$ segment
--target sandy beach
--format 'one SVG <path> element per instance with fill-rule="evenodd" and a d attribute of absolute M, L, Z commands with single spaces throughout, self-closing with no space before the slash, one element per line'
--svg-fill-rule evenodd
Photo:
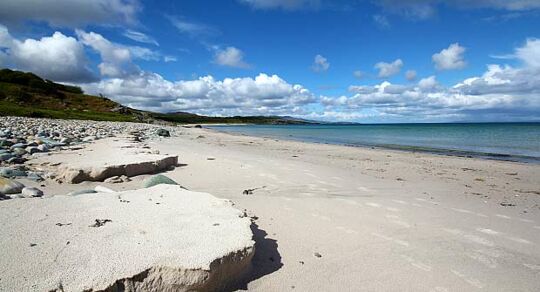
<path fill-rule="evenodd" d="M 242 288 L 252 291 L 468 291 L 538 291 L 540 267 L 540 165 L 397 151 L 295 142 L 228 134 L 208 129 L 179 128 L 173 137 L 149 139 L 146 144 L 163 154 L 178 155 L 180 166 L 164 173 L 187 189 L 231 200 L 236 208 L 243 210 L 254 219 L 254 235 L 256 251 L 253 261 L 254 271 Z M 42 188 L 45 193 L 62 193 L 101 185 L 118 191 L 138 188 L 147 175 L 140 175 L 127 182 L 116 184 L 89 182 L 72 185 L 44 181 Z M 31 186 L 35 182 L 20 180 Z M 106 138 L 95 143 L 108 143 Z"/>

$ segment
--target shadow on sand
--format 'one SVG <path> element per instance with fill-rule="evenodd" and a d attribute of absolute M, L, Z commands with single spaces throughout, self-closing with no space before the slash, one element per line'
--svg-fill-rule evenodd
<path fill-rule="evenodd" d="M 252 260 L 252 271 L 236 286 L 234 290 L 247 290 L 247 284 L 250 282 L 263 277 L 280 269 L 283 265 L 281 261 L 281 257 L 278 250 L 278 245 L 276 240 L 267 237 L 268 234 L 263 230 L 260 229 L 256 223 L 251 223 L 251 229 L 253 234 L 253 238 L 255 242 L 255 253 Z"/>

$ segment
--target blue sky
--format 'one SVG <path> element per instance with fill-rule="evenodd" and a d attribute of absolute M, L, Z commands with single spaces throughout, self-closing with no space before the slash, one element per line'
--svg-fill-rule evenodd
<path fill-rule="evenodd" d="M 429 0 L 337 1 L 315 0 L 241 0 L 219 1 L 58 0 L 55 7 L 38 0 L 7 0 L 0 2 L 0 66 L 34 72 L 49 79 L 78 85 L 90 93 L 101 93 L 128 106 L 155 111 L 187 111 L 211 115 L 289 115 L 312 119 L 369 122 L 521 121 L 540 119 L 540 1 L 530 0 Z"/>

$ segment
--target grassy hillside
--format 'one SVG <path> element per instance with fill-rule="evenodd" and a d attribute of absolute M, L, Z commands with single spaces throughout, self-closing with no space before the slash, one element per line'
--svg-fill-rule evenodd
<path fill-rule="evenodd" d="M 67 119 L 79 119 L 109 121 L 154 122 L 159 121 L 185 124 L 228 123 L 275 124 L 303 124 L 311 122 L 286 117 L 262 116 L 210 117 L 181 112 L 175 113 L 153 113 L 132 109 L 121 105 L 105 97 L 84 94 L 80 87 L 63 85 L 41 78 L 35 74 L 5 69 L 1 69 L 0 74 L 0 115 L 7 115 Z"/>
<path fill-rule="evenodd" d="M 144 118 L 144 113 L 123 107 L 119 104 L 107 98 L 83 94 L 82 88 L 64 85 L 40 78 L 34 74 L 4 69 L 0 71 L 0 115 L 12 115 L 34 117 L 41 117 L 65 119 L 82 119 L 99 120 L 122 121 L 142 121 Z"/>

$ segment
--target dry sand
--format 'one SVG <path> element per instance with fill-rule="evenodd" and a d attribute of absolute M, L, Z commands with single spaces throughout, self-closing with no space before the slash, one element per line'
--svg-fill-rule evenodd
<path fill-rule="evenodd" d="M 164 173 L 191 190 L 211 193 L 216 196 L 232 200 L 237 208 L 247 210 L 248 215 L 258 217 L 254 231 L 256 241 L 255 270 L 244 289 L 258 291 L 540 291 L 540 165 L 433 155 L 429 154 L 284 141 L 220 133 L 209 129 L 182 129 L 180 136 L 149 141 L 148 145 L 164 154 L 177 155 L 182 166 Z M 115 190 L 139 188 L 145 176 L 137 176 L 130 183 L 110 184 L 90 182 L 77 185 L 46 183 L 42 189 L 47 193 L 64 193 L 101 184 Z M 242 194 L 247 189 L 254 189 L 250 195 Z"/>

